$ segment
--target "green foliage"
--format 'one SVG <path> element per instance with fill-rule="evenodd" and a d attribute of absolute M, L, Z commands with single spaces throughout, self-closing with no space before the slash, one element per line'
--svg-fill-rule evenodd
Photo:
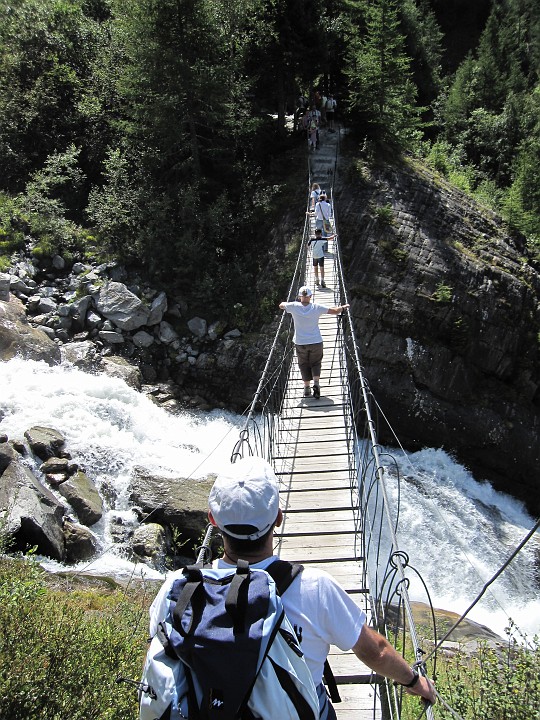
<path fill-rule="evenodd" d="M 1 559 L 0 564 L 0 716 L 12 720 L 57 720 L 63 716 L 76 720 L 125 720 L 137 717 L 137 696 L 133 688 L 114 682 L 118 674 L 137 680 L 140 675 L 146 644 L 146 603 L 140 594 L 131 597 L 118 591 L 102 594 L 83 592 L 66 592 L 62 589 L 47 588 L 39 567 L 33 561 Z"/>
<path fill-rule="evenodd" d="M 393 224 L 394 220 L 394 212 L 391 204 L 386 205 L 382 206 L 377 205 L 375 208 L 375 216 L 378 222 L 383 225 L 389 225 Z"/>
<path fill-rule="evenodd" d="M 540 677 L 538 670 L 540 663 L 540 649 L 538 638 L 534 638 L 529 647 L 520 646 L 511 639 L 505 647 L 494 649 L 482 643 L 474 655 L 458 652 L 451 658 L 446 658 L 438 664 L 437 689 L 449 706 L 465 720 L 530 720 L 536 717 L 540 706 Z M 439 705 L 437 709 L 437 717 L 445 720 L 454 717 L 449 711 Z"/>
<path fill-rule="evenodd" d="M 415 105 L 416 91 L 412 78 L 411 61 L 405 51 L 405 39 L 400 26 L 397 0 L 376 0 L 362 9 L 361 21 L 351 16 L 350 39 L 345 70 L 349 85 L 349 106 L 351 117 L 355 123 L 357 131 L 383 145 L 406 147 L 412 147 L 419 139 L 419 108 Z M 365 25 L 365 32 L 360 32 L 361 25 Z"/>
<path fill-rule="evenodd" d="M 432 299 L 436 302 L 441 303 L 447 303 L 452 300 L 453 288 L 441 281 L 432 295 Z"/>

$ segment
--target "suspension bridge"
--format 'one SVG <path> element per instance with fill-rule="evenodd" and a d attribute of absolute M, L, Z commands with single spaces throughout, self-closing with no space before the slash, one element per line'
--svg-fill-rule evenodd
<path fill-rule="evenodd" d="M 295 358 L 292 317 L 284 312 L 243 429 L 232 455 L 233 459 L 252 453 L 271 461 L 280 480 L 280 498 L 285 520 L 275 537 L 275 552 L 288 560 L 321 568 L 333 575 L 366 613 L 369 622 L 401 648 L 407 646 L 419 664 L 423 656 L 407 592 L 407 555 L 399 549 L 396 534 L 397 508 L 391 508 L 385 491 L 384 474 L 370 403 L 369 387 L 363 371 L 351 319 L 347 312 L 339 316 L 327 314 L 319 318 L 324 347 L 319 398 L 303 396 L 303 384 Z M 325 287 L 316 287 L 313 267 L 309 261 L 309 238 L 314 235 L 315 219 L 309 212 L 308 196 L 303 237 L 287 300 L 296 300 L 299 286 L 308 285 L 314 290 L 314 302 L 330 307 L 349 303 L 339 247 L 338 219 L 332 196 L 338 162 L 340 134 L 321 131 L 321 147 L 309 155 L 309 188 L 314 181 L 330 195 L 334 239 L 330 239 L 325 257 Z M 331 648 L 329 659 L 342 699 L 335 707 L 339 720 L 380 720 L 401 717 L 402 692 L 384 678 L 374 675 L 353 653 Z M 428 720 L 434 717 L 430 706 L 424 711 Z"/>

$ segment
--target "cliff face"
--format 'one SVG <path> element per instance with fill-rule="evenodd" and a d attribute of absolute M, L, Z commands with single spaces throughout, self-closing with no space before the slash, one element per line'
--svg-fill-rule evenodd
<path fill-rule="evenodd" d="M 524 246 L 509 237 L 501 220 L 427 170 L 407 162 L 398 168 L 378 167 L 342 159 L 335 197 L 346 275 L 359 347 L 371 390 L 405 448 L 443 447 L 471 470 L 476 478 L 490 480 L 496 487 L 525 501 L 531 513 L 540 513 L 539 444 L 540 418 L 540 311 L 540 273 L 528 264 Z M 396 444 L 389 431 L 381 424 L 378 437 L 383 444 Z"/>

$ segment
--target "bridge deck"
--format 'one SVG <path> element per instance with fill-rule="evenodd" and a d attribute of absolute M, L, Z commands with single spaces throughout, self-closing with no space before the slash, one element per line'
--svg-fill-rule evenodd
<path fill-rule="evenodd" d="M 349 481 L 349 458 L 342 391 L 342 374 L 338 351 L 334 353 L 338 324 L 337 316 L 325 315 L 319 320 L 324 343 L 320 399 L 303 398 L 303 384 L 294 358 L 291 368 L 274 465 L 281 481 L 281 506 L 284 512 L 284 522 L 276 539 L 277 551 L 286 559 L 322 568 L 339 580 L 356 603 L 369 612 L 368 588 L 363 587 L 361 550 L 356 533 Z M 334 647 L 328 657 L 338 683 L 342 701 L 334 707 L 340 720 L 374 720 L 382 717 L 378 694 L 369 683 L 370 671 L 350 652 L 345 653 Z M 334 241 L 330 240 L 325 266 L 326 289 L 315 289 L 313 270 L 308 257 L 306 281 L 314 290 L 314 302 L 331 307 L 339 302 L 334 296 L 335 283 L 333 256 Z"/>

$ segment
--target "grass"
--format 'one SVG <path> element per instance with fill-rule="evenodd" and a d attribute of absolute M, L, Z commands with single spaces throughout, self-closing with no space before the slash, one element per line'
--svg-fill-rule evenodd
<path fill-rule="evenodd" d="M 136 720 L 138 713 L 137 692 L 131 685 L 116 682 L 119 674 L 138 682 L 147 646 L 149 597 L 143 588 L 133 589 L 111 588 L 104 582 L 100 588 L 78 588 L 77 584 L 50 578 L 32 559 L 4 559 L 0 560 L 0 717 L 12 720 L 59 720 L 64 717 L 73 720 Z"/>

